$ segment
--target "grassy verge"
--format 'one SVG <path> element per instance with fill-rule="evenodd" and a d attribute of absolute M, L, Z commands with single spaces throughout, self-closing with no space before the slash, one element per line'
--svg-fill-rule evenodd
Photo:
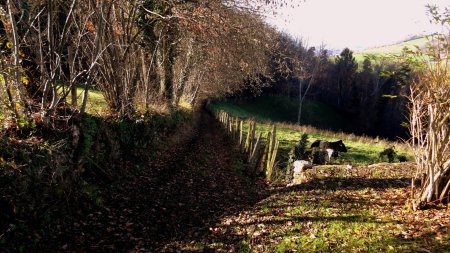
<path fill-rule="evenodd" d="M 101 91 L 97 90 L 93 90 L 91 89 L 88 93 L 88 98 L 86 108 L 86 112 L 93 115 L 105 115 L 108 111 L 108 105 Z M 78 86 L 77 91 L 77 105 L 81 105 L 84 92 L 84 89 Z M 67 97 L 67 102 L 71 105 L 72 101 L 70 94 Z"/>
<path fill-rule="evenodd" d="M 415 214 L 404 204 L 409 194 L 408 177 L 414 171 L 414 167 L 401 165 L 388 169 L 383 166 L 371 168 L 364 167 L 356 167 L 350 172 L 344 169 L 334 168 L 320 169 L 308 171 L 309 181 L 304 184 L 286 188 L 277 186 L 271 190 L 270 196 L 258 203 L 255 207 L 225 218 L 212 229 L 216 243 L 207 246 L 218 251 L 234 248 L 236 252 L 448 252 L 450 248 L 450 214 L 444 210 L 427 210 Z M 440 218 L 435 220 L 437 214 Z"/>

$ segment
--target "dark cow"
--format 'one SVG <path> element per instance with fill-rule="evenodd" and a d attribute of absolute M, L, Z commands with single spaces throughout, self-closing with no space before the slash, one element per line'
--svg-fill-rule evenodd
<path fill-rule="evenodd" d="M 334 151 L 341 152 L 347 152 L 347 149 L 342 140 L 337 141 L 335 142 L 331 142 L 324 140 L 316 140 L 311 144 L 311 148 L 319 148 L 320 150 L 333 149 Z"/>

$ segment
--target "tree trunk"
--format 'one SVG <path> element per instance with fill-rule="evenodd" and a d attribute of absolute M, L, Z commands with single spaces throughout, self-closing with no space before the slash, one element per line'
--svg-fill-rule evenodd
<path fill-rule="evenodd" d="M 77 107 L 78 103 L 77 102 L 77 89 L 75 81 L 75 67 L 76 66 L 72 65 L 74 58 L 74 54 L 72 46 L 68 46 L 68 55 L 69 75 L 69 84 L 71 96 L 71 104 L 74 108 Z"/>
<path fill-rule="evenodd" d="M 174 101 L 175 105 L 179 105 L 180 100 L 187 81 L 192 66 L 191 61 L 193 50 L 194 41 L 192 38 L 188 38 L 188 43 L 186 55 L 186 59 L 185 63 L 182 67 L 179 77 L 178 84 L 175 90 L 174 99 Z"/>
<path fill-rule="evenodd" d="M 302 111 L 302 107 L 303 101 L 302 96 L 303 98 L 302 93 L 302 86 L 303 80 L 300 80 L 299 83 L 299 106 L 298 113 L 297 124 L 300 124 L 301 117 Z"/>

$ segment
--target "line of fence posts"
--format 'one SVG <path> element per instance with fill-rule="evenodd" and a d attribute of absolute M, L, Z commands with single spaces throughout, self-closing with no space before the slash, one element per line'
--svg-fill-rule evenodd
<path fill-rule="evenodd" d="M 276 137 L 276 128 L 273 124 L 271 129 L 267 134 L 267 138 L 263 138 L 263 133 L 256 133 L 256 122 L 253 120 L 249 120 L 245 122 L 237 117 L 232 117 L 224 111 L 216 111 L 216 117 L 224 127 L 231 138 L 239 147 L 240 151 L 247 155 L 247 161 L 254 173 L 265 172 L 267 181 L 270 182 L 273 180 L 274 169 L 279 146 L 279 142 Z"/>

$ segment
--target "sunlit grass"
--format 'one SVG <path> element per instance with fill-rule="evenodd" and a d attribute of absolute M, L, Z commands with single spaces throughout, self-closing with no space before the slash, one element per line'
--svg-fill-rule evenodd
<path fill-rule="evenodd" d="M 391 45 L 384 46 L 372 48 L 363 51 L 362 53 L 373 54 L 401 54 L 403 50 L 406 46 L 409 50 L 413 50 L 417 47 L 423 47 L 428 41 L 428 39 L 424 37 L 416 39 L 415 39 L 395 44 Z"/>
<path fill-rule="evenodd" d="M 108 111 L 108 105 L 101 91 L 97 90 L 90 89 L 88 92 L 88 98 L 86 106 L 86 112 L 90 114 L 97 115 L 103 115 L 107 113 Z M 84 95 L 84 88 L 78 87 L 77 88 L 77 103 L 79 107 L 82 103 L 82 99 Z M 67 97 L 67 102 L 71 105 L 72 101 L 70 94 Z"/>
<path fill-rule="evenodd" d="M 316 179 L 305 185 L 277 192 L 260 202 L 252 211 L 252 215 L 241 214 L 227 229 L 248 234 L 242 239 L 259 252 L 393 252 L 404 251 L 412 248 L 411 243 L 396 236 L 402 232 L 403 226 L 396 223 L 388 213 L 382 213 L 387 208 L 402 208 L 400 203 L 387 201 L 385 197 L 403 190 L 387 187 L 382 191 L 374 190 L 375 183 L 365 186 L 357 186 L 357 188 L 346 188 L 345 181 L 359 180 L 364 184 L 366 179 L 359 179 L 355 178 L 329 178 L 327 182 L 322 184 Z M 385 183 L 392 183 L 396 180 L 383 181 L 384 175 L 366 180 L 380 180 Z M 401 178 L 404 174 L 393 172 L 393 178 Z M 386 170 L 381 167 L 382 173 Z M 339 181 L 344 184 L 338 185 Z"/>
<path fill-rule="evenodd" d="M 405 204 L 410 192 L 408 186 L 415 167 L 410 164 L 397 164 L 393 167 L 385 166 L 372 167 L 358 166 L 349 171 L 341 166 L 322 168 L 316 167 L 306 172 L 309 181 L 302 184 L 288 187 L 275 186 L 271 189 L 270 194 L 248 210 L 242 211 L 238 214 L 223 218 L 214 237 L 215 241 L 228 242 L 230 237 L 234 246 L 238 240 L 238 252 L 401 252 L 448 252 L 450 245 L 448 233 L 443 233 L 439 239 L 433 231 L 434 225 L 444 221 L 437 219 L 423 217 L 435 217 L 437 210 L 422 211 L 423 215 L 411 211 Z"/>
<path fill-rule="evenodd" d="M 185 110 L 188 110 L 189 111 L 193 109 L 191 104 L 187 102 L 184 98 L 181 98 L 181 99 L 179 103 L 179 107 Z"/>
<path fill-rule="evenodd" d="M 405 48 L 413 51 L 417 50 L 417 47 L 422 48 L 430 41 L 425 37 L 421 38 L 415 39 L 403 42 L 390 45 L 383 46 L 371 48 L 355 53 L 354 56 L 358 63 L 362 63 L 367 55 L 373 54 L 374 55 L 388 56 L 395 57 L 399 57 L 402 53 Z M 427 58 L 426 56 L 421 58 Z"/>

